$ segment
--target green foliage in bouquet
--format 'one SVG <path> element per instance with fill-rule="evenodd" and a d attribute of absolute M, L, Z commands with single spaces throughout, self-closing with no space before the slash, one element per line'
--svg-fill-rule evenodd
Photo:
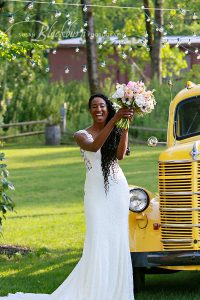
<path fill-rule="evenodd" d="M 5 220 L 5 216 L 8 211 L 13 211 L 14 207 L 14 203 L 11 198 L 11 197 L 7 195 L 7 190 L 14 190 L 14 185 L 8 179 L 9 173 L 7 169 L 7 165 L 4 163 L 5 159 L 5 155 L 4 153 L 0 153 L 0 169 L 1 173 L 0 186 L 0 232 L 2 229 L 2 225 L 3 217 Z"/>

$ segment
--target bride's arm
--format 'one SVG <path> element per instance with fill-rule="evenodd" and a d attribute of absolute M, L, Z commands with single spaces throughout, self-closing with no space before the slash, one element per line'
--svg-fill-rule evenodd
<path fill-rule="evenodd" d="M 85 134 L 76 133 L 75 132 L 74 137 L 78 145 L 84 150 L 93 152 L 97 152 L 103 145 L 111 132 L 117 121 L 124 117 L 128 118 L 130 114 L 130 111 L 131 110 L 122 108 L 123 109 L 119 109 L 118 111 L 113 117 L 105 126 L 96 137 L 93 142 L 88 141 L 88 140 Z"/>
<path fill-rule="evenodd" d="M 128 145 L 128 129 L 125 130 L 124 129 L 121 135 L 119 144 L 117 150 L 117 158 L 118 160 L 122 160 L 124 157 L 126 153 Z"/>

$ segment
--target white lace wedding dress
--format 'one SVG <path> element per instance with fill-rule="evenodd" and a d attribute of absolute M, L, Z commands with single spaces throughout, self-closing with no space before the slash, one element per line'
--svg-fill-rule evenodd
<path fill-rule="evenodd" d="M 116 163 L 115 176 L 111 175 L 109 178 L 109 191 L 106 197 L 103 176 L 101 166 L 101 151 L 93 152 L 85 151 L 81 150 L 86 166 L 86 179 L 84 189 L 85 194 L 84 201 L 84 207 L 86 222 L 86 233 L 83 251 L 81 258 L 73 270 L 63 283 L 50 295 L 44 294 L 21 293 L 11 294 L 5 297 L 0 297 L 0 299 L 13 300 L 110 300 L 134 300 L 133 289 L 133 281 L 131 257 L 129 249 L 128 228 L 129 198 L 129 191 L 126 179 L 120 167 Z M 92 135 L 85 130 L 81 130 L 80 133 L 86 135 L 88 139 L 93 140 Z"/>

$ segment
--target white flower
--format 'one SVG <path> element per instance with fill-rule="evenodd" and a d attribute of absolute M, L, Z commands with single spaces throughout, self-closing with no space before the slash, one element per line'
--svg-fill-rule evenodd
<path fill-rule="evenodd" d="M 117 90 L 116 91 L 112 96 L 112 98 L 122 98 L 124 96 L 125 90 L 125 85 L 124 84 L 122 85 L 117 85 Z"/>

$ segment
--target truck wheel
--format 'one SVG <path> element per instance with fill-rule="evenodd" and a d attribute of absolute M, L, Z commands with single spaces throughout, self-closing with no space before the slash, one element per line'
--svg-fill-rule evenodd
<path fill-rule="evenodd" d="M 144 290 L 145 286 L 145 268 L 141 267 L 134 267 L 133 270 L 133 276 L 134 292 L 137 293 L 138 293 Z"/>

